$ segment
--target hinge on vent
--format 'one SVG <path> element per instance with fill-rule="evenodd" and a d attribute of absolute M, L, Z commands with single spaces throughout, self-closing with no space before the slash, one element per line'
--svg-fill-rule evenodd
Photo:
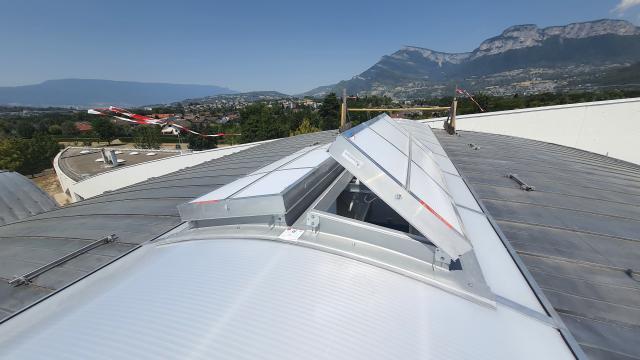
<path fill-rule="evenodd" d="M 515 182 L 519 184 L 521 189 L 525 191 L 534 191 L 535 189 L 535 187 L 527 184 L 522 180 L 519 178 L 517 174 L 508 174 L 507 177 L 514 180 Z"/>
<path fill-rule="evenodd" d="M 442 268 L 449 269 L 449 266 L 451 262 L 452 258 L 439 248 L 436 247 L 434 253 L 434 259 L 433 263 L 434 265 Z"/>
<path fill-rule="evenodd" d="M 312 212 L 307 215 L 306 222 L 306 224 L 314 233 L 318 231 L 320 219 L 320 217 L 316 214 Z"/>

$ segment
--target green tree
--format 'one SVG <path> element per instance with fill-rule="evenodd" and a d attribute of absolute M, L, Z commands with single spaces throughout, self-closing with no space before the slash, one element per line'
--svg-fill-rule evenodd
<path fill-rule="evenodd" d="M 20 121 L 16 127 L 16 132 L 19 138 L 31 138 L 35 132 L 35 129 L 33 125 L 25 120 L 21 121 Z"/>
<path fill-rule="evenodd" d="M 240 112 L 241 122 L 241 136 L 242 142 L 252 142 L 284 137 L 287 136 L 290 130 L 288 121 L 284 117 L 280 109 L 275 109 L 264 103 L 256 103 L 246 107 Z"/>
<path fill-rule="evenodd" d="M 133 129 L 135 147 L 143 149 L 160 149 L 160 140 L 161 130 L 158 126 L 152 125 L 140 125 Z"/>
<path fill-rule="evenodd" d="M 290 135 L 292 136 L 304 134 L 317 132 L 321 130 L 320 129 L 312 125 L 310 120 L 308 118 L 304 118 L 301 123 L 299 127 L 296 130 L 292 131 Z"/>
<path fill-rule="evenodd" d="M 79 132 L 75 125 L 76 124 L 72 121 L 65 121 L 60 125 L 62 133 L 62 134 L 68 136 L 74 136 L 78 134 Z"/>
<path fill-rule="evenodd" d="M 9 132 L 8 133 L 8 128 L 6 123 L 0 121 L 0 138 L 2 138 L 6 136 Z"/>
<path fill-rule="evenodd" d="M 340 104 L 337 97 L 335 93 L 330 93 L 325 96 L 319 109 L 320 123 L 320 128 L 324 130 L 338 129 L 340 122 L 339 116 L 340 112 Z"/>
<path fill-rule="evenodd" d="M 52 161 L 60 149 L 59 144 L 49 136 L 40 134 L 36 134 L 32 139 L 7 139 L 0 142 L 0 169 L 5 169 L 19 172 L 24 175 L 33 175 L 52 166 Z"/>
<path fill-rule="evenodd" d="M 32 139 L 26 140 L 22 140 L 19 146 L 21 152 L 24 158 L 22 165 L 18 168 L 18 172 L 24 175 L 33 175 L 47 169 L 52 167 L 52 160 L 60 150 L 60 145 L 50 136 L 40 134 L 36 134 Z"/>
<path fill-rule="evenodd" d="M 7 139 L 3 140 L 0 140 L 0 170 L 6 170 L 15 171 L 19 169 L 24 162 L 24 158 L 21 149 L 20 142 L 25 141 L 20 139 Z"/>
<path fill-rule="evenodd" d="M 209 127 L 205 125 L 201 125 L 191 128 L 195 131 L 203 135 L 200 135 L 189 133 L 187 137 L 188 144 L 188 148 L 196 151 L 217 148 L 217 137 L 202 136 L 210 133 Z"/>
<path fill-rule="evenodd" d="M 61 126 L 57 125 L 53 124 L 55 125 L 50 125 L 48 128 L 48 133 L 52 135 L 58 135 L 62 134 L 62 130 Z"/>
<path fill-rule="evenodd" d="M 93 130 L 100 140 L 107 141 L 108 144 L 115 139 L 116 133 L 116 127 L 114 123 L 108 120 L 101 118 L 97 118 L 92 121 Z"/>

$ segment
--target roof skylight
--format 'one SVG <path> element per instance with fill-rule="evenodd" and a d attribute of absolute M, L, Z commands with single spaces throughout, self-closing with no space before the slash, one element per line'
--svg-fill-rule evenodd
<path fill-rule="evenodd" d="M 266 166 L 250 174 L 178 207 L 183 220 L 216 220 L 234 218 L 236 222 L 250 221 L 250 219 L 262 218 L 274 223 L 290 224 L 315 198 L 338 174 L 339 165 L 328 155 L 326 145 L 310 147 L 304 149 Z"/>

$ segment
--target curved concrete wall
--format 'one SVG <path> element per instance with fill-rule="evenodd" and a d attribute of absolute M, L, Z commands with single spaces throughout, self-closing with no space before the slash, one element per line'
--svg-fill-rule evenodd
<path fill-rule="evenodd" d="M 476 131 L 514 136 L 572 147 L 616 158 L 630 162 L 640 164 L 640 150 L 638 146 L 640 142 L 640 98 L 627 99 L 553 106 L 506 111 L 457 116 L 456 126 L 458 130 Z M 442 128 L 444 118 L 425 120 L 434 128 Z"/>
<path fill-rule="evenodd" d="M 196 152 L 188 153 L 128 166 L 122 167 L 118 167 L 113 169 L 82 180 L 76 183 L 66 185 L 74 202 L 80 200 L 89 198 L 111 191 L 141 182 L 152 177 L 156 177 L 167 174 L 211 160 L 235 153 L 249 148 L 261 143 L 250 143 L 245 144 Z M 57 161 L 60 155 L 59 153 L 54 162 L 58 178 L 65 191 L 63 182 L 68 183 L 69 178 L 60 170 Z"/>
<path fill-rule="evenodd" d="M 61 169 L 59 165 L 59 158 L 71 147 L 67 147 L 58 153 L 54 159 L 53 166 L 62 189 L 65 193 L 74 185 L 77 183 L 75 181 L 64 173 Z"/>

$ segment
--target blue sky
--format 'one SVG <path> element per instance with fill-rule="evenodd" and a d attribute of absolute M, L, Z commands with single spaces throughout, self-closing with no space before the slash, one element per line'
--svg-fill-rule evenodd
<path fill-rule="evenodd" d="M 0 87 L 36 83 L 49 79 L 84 78 L 221 85 L 240 91 L 269 90 L 296 93 L 349 78 L 371 66 L 382 56 L 393 52 L 405 44 L 452 52 L 470 51 L 486 38 L 497 35 L 508 26 L 532 22 L 542 27 L 603 18 L 619 18 L 640 24 L 640 0 L 540 0 L 530 1 L 508 0 L 486 1 L 471 0 L 447 1 L 366 1 L 352 0 L 332 1 L 178 1 L 64 0 L 3 0 L 0 15 Z"/>

